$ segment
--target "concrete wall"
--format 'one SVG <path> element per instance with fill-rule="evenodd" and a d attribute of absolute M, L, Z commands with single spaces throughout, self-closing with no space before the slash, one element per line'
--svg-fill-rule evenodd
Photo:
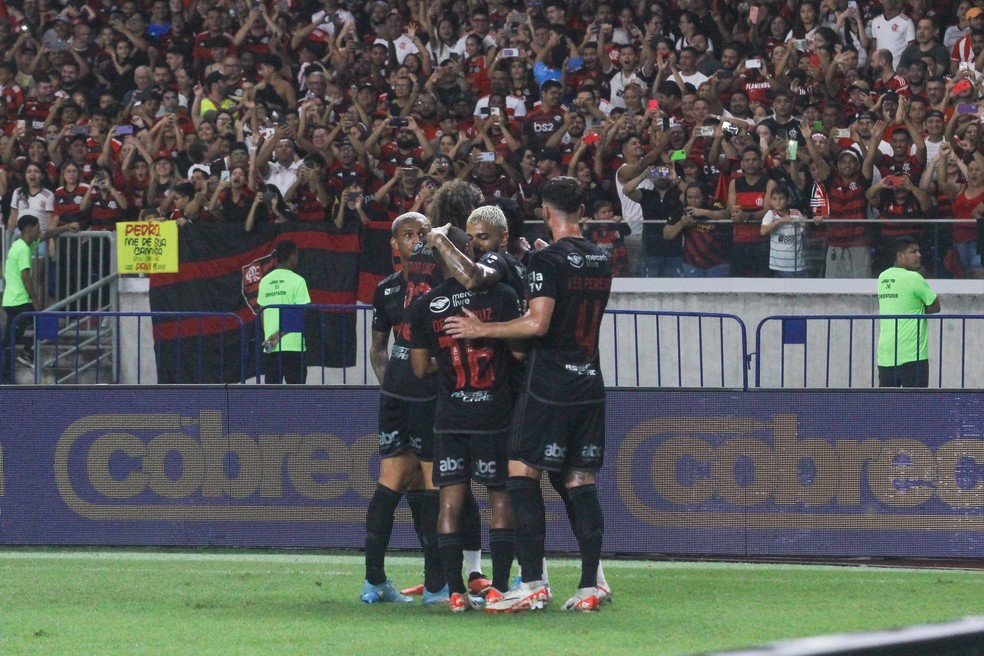
<path fill-rule="evenodd" d="M 743 384 L 743 353 L 754 353 L 757 324 L 768 315 L 876 315 L 875 280 L 764 280 L 616 279 L 609 308 L 616 311 L 717 313 L 735 315 L 745 324 L 747 344 L 743 347 L 739 325 L 736 321 L 653 316 L 610 313 L 603 326 L 602 343 L 603 369 L 609 386 L 710 387 L 740 388 Z M 762 387 L 804 387 L 804 364 L 807 387 L 847 387 L 870 388 L 876 378 L 871 347 L 877 343 L 877 321 L 810 321 L 805 345 L 781 346 L 781 325 L 777 322 L 767 323 L 762 332 Z M 964 322 L 955 320 L 930 321 L 931 387 L 948 387 L 984 388 L 984 368 L 976 364 L 984 360 L 984 319 Z M 123 354 L 139 352 L 140 371 L 134 358 L 123 357 L 123 383 L 156 383 L 156 371 L 150 319 L 141 320 L 129 319 L 121 331 Z M 984 314 L 984 285 L 979 281 L 929 281 L 940 297 L 944 314 Z M 308 384 L 376 384 L 360 350 L 356 366 L 346 371 L 309 369 Z M 148 279 L 121 279 L 120 302 L 122 311 L 149 311 Z M 747 370 L 750 387 L 755 385 L 754 357 Z M 360 339 L 370 333 L 360 323 L 357 332 Z"/>
<path fill-rule="evenodd" d="M 747 327 L 748 353 L 754 353 L 756 329 L 764 317 L 780 315 L 877 315 L 874 280 L 750 280 L 621 279 L 615 284 L 609 309 L 726 313 L 738 316 Z M 762 329 L 762 387 L 803 387 L 804 362 L 807 370 L 806 387 L 872 387 L 873 371 L 872 347 L 877 345 L 877 321 L 809 321 L 806 345 L 787 346 L 783 356 L 780 322 L 769 322 Z M 984 372 L 978 364 L 984 356 L 984 319 L 963 322 L 955 319 L 930 322 L 931 387 L 939 387 L 939 377 L 942 371 L 942 387 L 984 387 Z M 931 287 L 940 295 L 943 314 L 984 314 L 984 285 L 979 281 L 930 280 Z M 655 367 L 675 373 L 675 336 L 666 333 L 671 327 L 664 318 L 659 349 L 653 337 L 643 341 L 638 353 L 644 375 L 641 384 L 650 384 Z M 694 324 L 684 325 L 680 340 L 685 356 L 683 386 L 694 385 L 694 371 L 700 368 Z M 737 341 L 725 331 L 726 387 L 740 379 L 740 359 L 731 344 Z M 719 350 L 713 342 L 703 356 L 704 370 L 720 369 Z M 620 370 L 628 359 L 623 338 L 618 345 Z M 606 358 L 606 374 L 610 380 L 615 366 Z M 750 385 L 755 386 L 754 358 L 749 373 Z M 662 386 L 673 386 L 677 383 L 663 376 Z M 704 344 L 716 341 L 704 334 Z"/>

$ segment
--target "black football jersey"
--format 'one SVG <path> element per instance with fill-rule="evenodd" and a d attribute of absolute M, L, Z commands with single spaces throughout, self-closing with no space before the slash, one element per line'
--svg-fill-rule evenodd
<path fill-rule="evenodd" d="M 528 294 L 526 278 L 526 267 L 515 257 L 507 253 L 497 252 L 484 254 L 478 261 L 499 272 L 501 276 L 500 281 L 513 288 L 521 302 L 521 306 L 525 309 Z"/>
<path fill-rule="evenodd" d="M 533 254 L 528 271 L 528 284 L 530 300 L 542 297 L 554 298 L 555 302 L 550 324 L 546 334 L 531 341 L 525 389 L 536 397 L 545 401 L 564 404 L 603 401 L 605 392 L 598 349 L 599 331 L 610 293 L 612 281 L 612 264 L 609 254 L 585 238 L 564 238 Z"/>
<path fill-rule="evenodd" d="M 512 360 L 506 340 L 489 339 L 471 340 L 456 339 L 445 332 L 443 325 L 446 318 L 462 314 L 465 307 L 486 322 L 510 321 L 520 315 L 519 300 L 512 288 L 502 282 L 488 289 L 469 291 L 454 279 L 448 279 L 415 302 L 412 312 L 412 348 L 428 349 L 435 357 L 439 370 L 440 391 L 438 395 L 434 432 L 477 433 L 496 432 L 508 427 L 512 413 L 513 399 L 508 373 Z"/>
<path fill-rule="evenodd" d="M 381 386 L 381 394 L 412 400 L 432 400 L 437 394 L 437 376 L 430 376 L 422 380 L 417 378 L 412 371 L 409 353 L 410 347 L 408 326 L 404 321 L 404 308 L 407 288 L 407 284 L 401 272 L 396 272 L 387 277 L 378 284 L 374 292 L 373 307 L 372 330 L 378 332 L 386 332 L 393 331 L 394 341 L 390 352 L 390 356 Z"/>

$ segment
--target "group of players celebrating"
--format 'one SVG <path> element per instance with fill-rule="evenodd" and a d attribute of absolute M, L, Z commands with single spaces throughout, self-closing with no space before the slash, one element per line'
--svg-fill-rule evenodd
<path fill-rule="evenodd" d="M 604 522 L 594 479 L 604 458 L 605 392 L 598 351 L 599 329 L 611 289 L 612 264 L 607 254 L 581 235 L 582 193 L 576 179 L 561 176 L 546 183 L 542 193 L 543 216 L 554 241 L 530 251 L 510 227 L 501 205 L 483 205 L 479 189 L 458 180 L 441 186 L 432 205 L 430 218 L 410 211 L 394 220 L 391 242 L 400 259 L 402 269 L 379 283 L 374 298 L 372 365 L 381 385 L 379 420 L 380 477 L 366 517 L 366 573 L 360 597 L 365 603 L 409 602 L 420 593 L 426 605 L 447 604 L 455 613 L 484 607 L 488 613 L 507 613 L 544 608 L 552 599 L 544 560 L 546 525 L 540 481 L 544 471 L 563 501 L 581 554 L 581 579 L 576 594 L 563 605 L 566 610 L 591 611 L 612 600 L 611 590 L 600 567 Z M 405 494 L 424 556 L 424 585 L 399 591 L 386 575 L 384 563 L 397 505 Z M 480 511 L 471 491 L 472 480 L 487 486 L 492 514 L 489 538 L 493 580 L 482 575 Z M 521 580 L 510 588 L 510 573 L 514 556 L 520 564 Z M 391 330 L 395 341 L 387 350 Z"/>

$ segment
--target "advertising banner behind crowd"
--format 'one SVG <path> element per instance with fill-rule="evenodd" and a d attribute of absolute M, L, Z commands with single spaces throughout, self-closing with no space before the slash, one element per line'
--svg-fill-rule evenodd
<path fill-rule="evenodd" d="M 606 463 L 598 484 L 606 518 L 605 551 L 635 554 L 718 554 L 736 556 L 980 557 L 984 549 L 984 393 L 771 391 L 767 392 L 610 390 Z M 365 513 L 378 470 L 376 422 L 378 391 L 366 388 L 267 388 L 256 386 L 184 388 L 55 388 L 43 390 L 49 412 L 37 413 L 32 402 L 37 390 L 10 389 L 0 401 L 5 421 L 0 431 L 0 544 L 195 545 L 355 548 L 363 546 Z M 549 550 L 576 549 L 560 500 L 547 492 Z M 408 512 L 401 506 L 393 543 L 398 548 L 416 547 Z"/>
<path fill-rule="evenodd" d="M 180 270 L 176 273 L 151 276 L 150 307 L 154 312 L 215 312 L 215 318 L 178 319 L 169 317 L 154 317 L 155 349 L 157 353 L 158 383 L 238 382 L 241 343 L 238 323 L 217 316 L 221 313 L 235 313 L 250 327 L 256 319 L 253 306 L 260 277 L 276 264 L 271 256 L 280 240 L 294 240 L 299 248 L 298 273 L 305 278 L 313 304 L 326 305 L 353 305 L 358 284 L 359 235 L 334 233 L 327 224 L 296 223 L 292 224 L 262 224 L 248 234 L 240 226 L 225 224 L 192 224 L 179 229 Z M 351 367 L 355 361 L 355 319 L 354 314 L 308 313 L 306 328 L 309 366 Z"/>

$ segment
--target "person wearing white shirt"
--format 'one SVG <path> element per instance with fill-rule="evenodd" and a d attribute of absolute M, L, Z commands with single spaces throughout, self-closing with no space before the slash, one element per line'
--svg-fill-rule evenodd
<path fill-rule="evenodd" d="M 274 138 L 267 141 L 261 149 L 257 157 L 259 163 L 258 172 L 266 184 L 274 184 L 284 195 L 297 180 L 297 169 L 302 165 L 303 161 L 297 157 L 294 142 L 288 138 Z M 271 155 L 271 149 L 274 158 L 268 161 L 265 159 Z M 274 143 L 272 150 L 267 144 Z"/>
<path fill-rule="evenodd" d="M 915 25 L 909 17 L 901 13 L 901 5 L 900 0 L 882 0 L 883 14 L 871 20 L 871 35 L 874 41 L 871 52 L 876 52 L 880 49 L 886 49 L 893 53 L 893 62 L 900 62 L 902 53 L 909 45 L 915 41 Z"/>

